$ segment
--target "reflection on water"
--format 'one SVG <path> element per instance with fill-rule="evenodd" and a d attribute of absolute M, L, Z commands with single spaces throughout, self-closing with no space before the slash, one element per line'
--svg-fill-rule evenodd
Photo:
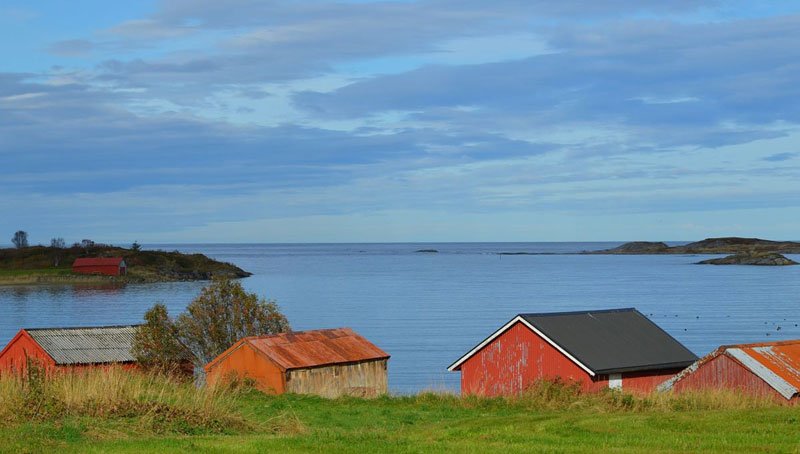
<path fill-rule="evenodd" d="M 702 257 L 660 256 L 499 255 L 495 252 L 565 252 L 605 248 L 615 244 L 559 243 L 483 244 L 239 245 L 167 245 L 160 248 L 205 253 L 218 259 L 232 262 L 256 274 L 242 281 L 247 289 L 278 301 L 295 329 L 351 326 L 390 353 L 390 388 L 400 392 L 442 387 L 458 389 L 458 375 L 444 371 L 447 365 L 517 313 L 635 306 L 700 355 L 723 343 L 800 338 L 800 267 L 722 267 L 690 265 Z M 173 315 L 179 313 L 205 284 L 201 282 L 178 282 L 94 288 L 64 286 L 0 287 L 0 342 L 6 343 L 20 327 L 71 326 L 137 323 L 152 304 L 163 301 Z M 418 249 L 438 249 L 438 254 L 416 254 Z"/>

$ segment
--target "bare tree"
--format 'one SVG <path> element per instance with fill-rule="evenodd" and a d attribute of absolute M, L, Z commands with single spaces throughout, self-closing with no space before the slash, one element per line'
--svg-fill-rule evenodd
<path fill-rule="evenodd" d="M 28 241 L 28 234 L 24 231 L 20 230 L 16 232 L 12 238 L 12 242 L 16 248 L 24 248 L 29 246 Z"/>
<path fill-rule="evenodd" d="M 51 248 L 62 249 L 66 248 L 66 244 L 64 239 L 60 237 L 56 237 L 58 238 L 52 238 L 51 241 L 50 246 Z"/>
<path fill-rule="evenodd" d="M 93 240 L 87 239 L 82 239 L 79 246 L 83 248 L 85 254 L 88 254 L 93 247 L 95 246 L 95 242 Z"/>

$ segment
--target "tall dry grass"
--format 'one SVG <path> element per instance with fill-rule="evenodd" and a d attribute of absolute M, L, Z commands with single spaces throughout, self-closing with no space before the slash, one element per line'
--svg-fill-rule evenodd
<path fill-rule="evenodd" d="M 410 397 L 416 403 L 424 405 L 443 403 L 471 408 L 493 408 L 507 406 L 518 407 L 538 411 L 557 411 L 584 410 L 602 412 L 639 412 L 643 411 L 666 412 L 714 410 L 743 410 L 779 407 L 781 404 L 769 397 L 759 397 L 739 392 L 722 389 L 677 393 L 667 392 L 655 392 L 647 394 L 636 394 L 615 390 L 604 390 L 600 392 L 584 392 L 579 384 L 556 380 L 543 380 L 535 383 L 519 396 L 490 398 L 471 396 L 460 396 L 450 393 L 426 392 Z"/>
<path fill-rule="evenodd" d="M 235 409 L 242 391 L 230 387 L 198 388 L 192 383 L 172 377 L 160 374 L 131 371 L 115 367 L 67 373 L 45 374 L 42 369 L 30 366 L 25 374 L 4 374 L 0 376 L 0 424 L 12 424 L 30 421 L 56 421 L 71 417 L 108 418 L 132 418 L 156 432 L 171 431 L 184 433 L 213 432 L 217 433 L 244 430 L 248 425 Z"/>

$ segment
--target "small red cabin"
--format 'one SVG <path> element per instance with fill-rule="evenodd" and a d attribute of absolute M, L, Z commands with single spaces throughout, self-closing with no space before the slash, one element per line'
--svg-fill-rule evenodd
<path fill-rule="evenodd" d="M 796 404 L 800 401 L 800 340 L 771 342 L 722 346 L 690 366 L 678 375 L 659 386 L 659 390 L 679 392 L 708 389 L 729 389 L 760 397 L 770 397 L 780 402 Z"/>
<path fill-rule="evenodd" d="M 667 333 L 635 309 L 623 309 L 518 315 L 451 365 L 448 370 L 461 372 L 461 394 L 491 396 L 519 394 L 537 381 L 558 379 L 579 383 L 584 391 L 595 391 L 606 388 L 647 393 L 697 360 L 695 355 Z"/>
<path fill-rule="evenodd" d="M 387 363 L 390 356 L 378 347 L 349 328 L 339 328 L 297 332 L 291 332 L 268 336 L 243 338 L 205 366 L 207 382 L 211 385 L 235 378 L 253 380 L 258 388 L 265 392 L 279 394 L 287 393 L 314 394 L 330 398 L 351 395 L 363 397 L 374 397 L 388 393 Z"/>
<path fill-rule="evenodd" d="M 47 370 L 72 370 L 90 367 L 104 367 L 115 364 L 130 368 L 137 368 L 135 359 L 131 353 L 131 348 L 137 326 L 104 326 L 106 327 L 21 329 L 0 353 L 0 373 L 9 372 L 24 372 L 30 359 L 37 361 Z"/>
<path fill-rule="evenodd" d="M 127 268 L 124 258 L 118 257 L 109 257 L 107 258 L 77 258 L 72 265 L 72 270 L 74 273 L 87 274 L 99 274 L 113 276 L 125 276 Z"/>

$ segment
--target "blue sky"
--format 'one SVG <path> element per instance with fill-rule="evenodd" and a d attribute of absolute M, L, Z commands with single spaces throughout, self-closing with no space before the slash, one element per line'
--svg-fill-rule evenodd
<path fill-rule="evenodd" d="M 797 2 L 608 0 L 604 2 L 515 0 L 326 1 L 186 0 L 122 2 L 4 1 L 0 7 L 0 190 L 0 232 L 28 231 L 32 241 L 46 243 L 54 236 L 110 242 L 269 242 L 686 240 L 725 235 L 800 239 L 800 7 Z"/>

